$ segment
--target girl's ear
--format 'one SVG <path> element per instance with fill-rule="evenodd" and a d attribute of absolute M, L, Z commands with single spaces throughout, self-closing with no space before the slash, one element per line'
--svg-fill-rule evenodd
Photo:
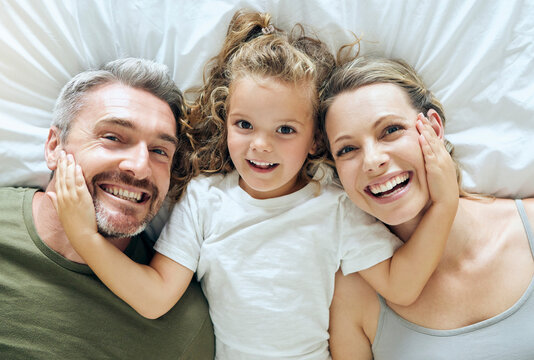
<path fill-rule="evenodd" d="M 430 109 L 427 113 L 426 116 L 429 121 L 431 126 L 434 130 L 439 138 L 442 139 L 444 138 L 444 129 L 441 117 L 440 116 L 434 109 Z"/>
<path fill-rule="evenodd" d="M 63 149 L 60 138 L 60 132 L 58 128 L 54 126 L 50 126 L 48 137 L 45 144 L 45 157 L 48 168 L 53 171 L 57 169 L 57 161 L 59 158 L 59 152 Z"/>

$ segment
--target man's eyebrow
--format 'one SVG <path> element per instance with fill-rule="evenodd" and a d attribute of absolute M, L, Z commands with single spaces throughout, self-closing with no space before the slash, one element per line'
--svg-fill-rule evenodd
<path fill-rule="evenodd" d="M 162 133 L 157 137 L 164 141 L 172 143 L 176 148 L 178 147 L 179 143 L 178 139 L 174 136 L 169 135 L 169 134 Z"/>
<path fill-rule="evenodd" d="M 103 119 L 97 122 L 96 126 L 101 125 L 99 124 L 119 126 L 134 130 L 136 130 L 136 127 L 134 123 L 128 120 L 120 118 L 114 117 Z M 179 142 L 176 136 L 173 136 L 166 133 L 160 133 L 157 137 L 163 141 L 173 143 L 171 144 L 178 148 Z"/>
<path fill-rule="evenodd" d="M 135 125 L 132 122 L 125 119 L 114 117 L 109 117 L 111 118 L 107 118 L 99 120 L 96 124 L 97 127 L 101 124 L 108 125 L 113 125 L 120 126 L 132 129 L 135 129 Z"/>

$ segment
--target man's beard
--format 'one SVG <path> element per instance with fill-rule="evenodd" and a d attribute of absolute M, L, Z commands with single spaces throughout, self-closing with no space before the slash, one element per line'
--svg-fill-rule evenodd
<path fill-rule="evenodd" d="M 156 186 L 151 182 L 147 180 L 138 180 L 125 173 L 119 172 L 106 172 L 95 175 L 92 180 L 92 196 L 95 209 L 98 232 L 106 238 L 128 238 L 136 235 L 142 232 L 153 218 L 161 206 L 162 200 L 158 201 L 159 192 Z M 131 185 L 144 190 L 152 195 L 149 201 L 149 210 L 143 219 L 139 222 L 131 217 L 136 213 L 132 208 L 125 206 L 119 215 L 115 212 L 110 212 L 103 203 L 96 196 L 97 182 L 105 182 L 107 181 L 117 184 Z"/>

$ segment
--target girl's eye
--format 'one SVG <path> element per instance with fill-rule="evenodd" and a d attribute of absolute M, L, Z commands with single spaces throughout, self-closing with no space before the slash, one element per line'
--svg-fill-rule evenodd
<path fill-rule="evenodd" d="M 240 120 L 236 122 L 236 126 L 242 129 L 252 129 L 252 125 L 247 121 L 243 120 Z"/>
<path fill-rule="evenodd" d="M 357 148 L 353 146 L 346 146 L 337 151 L 336 156 L 339 157 L 344 155 L 352 151 L 357 150 Z"/>
<path fill-rule="evenodd" d="M 278 131 L 276 132 L 283 134 L 290 134 L 295 132 L 296 131 L 292 128 L 288 126 L 282 126 L 276 130 Z"/>

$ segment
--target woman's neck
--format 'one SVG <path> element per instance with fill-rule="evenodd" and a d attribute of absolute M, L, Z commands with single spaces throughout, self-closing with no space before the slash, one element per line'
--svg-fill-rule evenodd
<path fill-rule="evenodd" d="M 387 225 L 390 230 L 396 235 L 404 242 L 408 241 L 417 228 L 423 217 L 426 212 L 430 206 L 430 201 L 429 204 L 413 218 L 410 220 L 401 224 L 395 225 Z"/>

